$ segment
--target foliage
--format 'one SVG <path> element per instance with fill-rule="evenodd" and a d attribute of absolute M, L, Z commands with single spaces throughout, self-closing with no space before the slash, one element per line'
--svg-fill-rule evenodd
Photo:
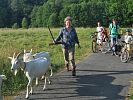
<path fill-rule="evenodd" d="M 24 17 L 22 21 L 22 28 L 26 28 L 27 30 L 28 26 L 28 22 L 26 18 Z"/>
<path fill-rule="evenodd" d="M 133 4 L 132 0 L 1 0 L 0 3 L 0 27 L 10 27 L 16 22 L 17 22 L 19 27 L 23 27 L 21 25 L 21 23 L 24 17 L 26 17 L 28 22 L 31 27 L 45 27 L 49 24 L 53 27 L 58 27 L 63 25 L 63 21 L 65 17 L 69 15 L 73 18 L 73 22 L 74 26 L 81 27 L 96 27 L 96 25 L 97 21 L 101 21 L 104 27 L 105 25 L 107 28 L 112 18 L 117 18 L 120 25 L 120 26 L 124 26 L 128 27 L 132 26 L 133 20 Z"/>
<path fill-rule="evenodd" d="M 36 12 L 38 11 L 38 7 L 36 6 L 35 5 L 31 13 L 31 27 L 37 27 L 37 22 L 36 18 L 37 16 Z"/>
<path fill-rule="evenodd" d="M 18 24 L 16 23 L 14 23 L 12 27 L 14 29 L 15 29 L 19 28 Z"/>
<path fill-rule="evenodd" d="M 48 23 L 48 25 L 53 27 L 57 27 L 58 23 L 58 17 L 56 13 L 52 13 L 49 18 Z"/>

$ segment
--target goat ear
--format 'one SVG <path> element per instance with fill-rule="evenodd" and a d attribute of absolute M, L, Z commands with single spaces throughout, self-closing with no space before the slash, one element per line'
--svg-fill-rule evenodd
<path fill-rule="evenodd" d="M 7 57 L 12 60 L 14 58 L 11 57 Z"/>
<path fill-rule="evenodd" d="M 32 53 L 32 49 L 31 48 L 30 53 Z"/>

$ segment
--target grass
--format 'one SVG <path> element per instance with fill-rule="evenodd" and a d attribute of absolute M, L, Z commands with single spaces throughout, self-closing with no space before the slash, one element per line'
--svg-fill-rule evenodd
<path fill-rule="evenodd" d="M 127 97 L 125 100 L 133 100 L 133 81 L 132 80 L 130 86 Z"/>
<path fill-rule="evenodd" d="M 64 61 L 62 52 L 61 47 L 60 45 L 52 46 L 47 45 L 52 41 L 52 40 L 50 36 L 49 31 L 47 28 L 39 28 L 21 29 L 7 29 L 3 28 L 5 29 L 0 29 L 0 74 L 4 74 L 7 76 L 7 80 L 5 81 L 4 81 L 2 89 L 3 95 L 12 95 L 17 93 L 25 88 L 26 88 L 27 83 L 27 79 L 23 73 L 22 71 L 19 71 L 16 77 L 12 74 L 10 70 L 11 66 L 10 59 L 9 61 L 8 57 L 13 55 L 14 51 L 16 54 L 23 51 L 24 49 L 29 50 L 32 48 L 34 53 L 43 51 L 47 51 L 51 53 L 50 54 L 52 60 L 53 68 L 54 72 L 57 72 L 58 70 L 63 68 Z M 76 52 L 75 57 L 76 61 L 78 61 L 82 58 L 86 56 L 91 52 L 90 47 L 91 49 L 91 40 L 89 36 L 89 34 L 95 30 L 96 29 L 88 28 L 76 28 L 77 34 L 78 35 L 81 47 L 81 49 L 78 49 L 76 45 Z M 54 37 L 57 37 L 58 33 L 60 29 L 58 28 L 51 28 L 52 33 L 53 31 Z"/>

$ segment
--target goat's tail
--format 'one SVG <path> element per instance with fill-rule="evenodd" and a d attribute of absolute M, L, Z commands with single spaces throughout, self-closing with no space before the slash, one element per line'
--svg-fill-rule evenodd
<path fill-rule="evenodd" d="M 6 80 L 7 79 L 5 75 L 0 75 L 0 77 L 4 80 Z"/>

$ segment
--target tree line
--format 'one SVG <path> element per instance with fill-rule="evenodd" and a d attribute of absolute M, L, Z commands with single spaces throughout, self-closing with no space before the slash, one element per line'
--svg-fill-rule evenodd
<path fill-rule="evenodd" d="M 47 25 L 51 26 L 52 27 L 58 27 L 63 26 L 64 22 L 64 18 L 67 16 L 71 16 L 73 20 L 72 19 L 74 27 L 95 27 L 98 20 L 99 21 L 100 21 L 103 25 L 107 27 L 113 18 L 117 19 L 120 26 L 125 27 L 131 27 L 133 24 L 133 4 L 132 0 L 0 0 L 0 27 L 10 27 L 17 28 L 26 27 L 24 28 L 33 27 L 47 27 Z"/>

